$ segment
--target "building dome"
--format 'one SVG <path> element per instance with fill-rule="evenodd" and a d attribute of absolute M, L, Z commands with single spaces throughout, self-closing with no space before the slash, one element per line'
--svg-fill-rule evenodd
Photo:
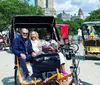
<path fill-rule="evenodd" d="M 78 14 L 79 18 L 83 19 L 84 17 L 84 15 L 82 9 L 80 8 L 78 12 Z"/>

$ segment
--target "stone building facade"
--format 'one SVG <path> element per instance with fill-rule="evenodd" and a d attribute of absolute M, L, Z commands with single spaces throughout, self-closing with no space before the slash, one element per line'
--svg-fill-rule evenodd
<path fill-rule="evenodd" d="M 44 15 L 47 16 L 52 16 L 56 17 L 56 10 L 54 8 L 54 0 L 35 0 L 35 6 L 41 6 L 39 7 L 43 8 L 44 12 Z"/>

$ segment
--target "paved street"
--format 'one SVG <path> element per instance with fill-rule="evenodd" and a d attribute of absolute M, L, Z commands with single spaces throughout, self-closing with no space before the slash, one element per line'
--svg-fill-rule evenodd
<path fill-rule="evenodd" d="M 92 61 L 80 60 L 80 66 L 79 64 L 80 68 L 80 75 L 79 76 L 81 80 L 84 84 L 85 85 L 100 85 L 100 61 Z M 14 68 L 13 70 L 14 66 L 14 58 L 13 54 L 10 53 L 6 51 L 0 51 L 0 85 L 14 85 Z M 66 60 L 67 68 L 68 72 L 70 72 L 69 66 L 71 65 L 71 60 L 67 61 Z"/>

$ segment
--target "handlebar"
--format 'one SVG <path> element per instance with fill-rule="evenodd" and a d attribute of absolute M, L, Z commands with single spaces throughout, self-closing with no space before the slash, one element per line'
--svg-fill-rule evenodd
<path fill-rule="evenodd" d="M 69 60 L 73 57 L 75 57 L 75 53 L 79 50 L 79 46 L 75 43 L 70 43 L 72 44 L 67 44 L 60 47 L 62 52 L 65 56 L 67 60 Z"/>
<path fill-rule="evenodd" d="M 79 49 L 79 48 L 78 44 L 74 43 L 72 43 L 70 44 L 61 46 L 60 48 L 63 50 L 67 50 L 67 52 L 70 51 L 74 51 L 76 53 Z"/>

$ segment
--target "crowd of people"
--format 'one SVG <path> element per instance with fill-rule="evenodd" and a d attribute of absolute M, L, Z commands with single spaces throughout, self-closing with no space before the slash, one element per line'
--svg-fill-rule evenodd
<path fill-rule="evenodd" d="M 64 75 L 65 75 L 69 74 L 66 72 L 65 65 L 65 58 L 63 54 L 62 54 L 58 48 L 59 48 L 59 44 L 54 40 L 52 38 L 50 33 L 48 33 L 45 35 L 45 39 L 44 40 L 40 40 L 39 37 L 38 33 L 36 31 L 32 31 L 29 36 L 29 31 L 25 28 L 24 27 L 21 31 L 20 35 L 13 40 L 12 49 L 12 50 L 16 57 L 17 55 L 20 63 L 20 67 L 21 66 L 24 73 L 25 77 L 24 79 L 28 82 L 32 80 L 34 78 L 34 74 L 30 74 L 30 71 L 29 73 L 28 69 L 26 65 L 26 62 L 29 61 L 33 63 L 34 63 L 34 57 L 37 57 L 37 55 L 40 55 L 45 53 L 54 52 L 58 53 L 60 59 L 61 71 Z M 32 69 L 33 71 L 35 70 L 34 65 L 32 65 Z"/>

